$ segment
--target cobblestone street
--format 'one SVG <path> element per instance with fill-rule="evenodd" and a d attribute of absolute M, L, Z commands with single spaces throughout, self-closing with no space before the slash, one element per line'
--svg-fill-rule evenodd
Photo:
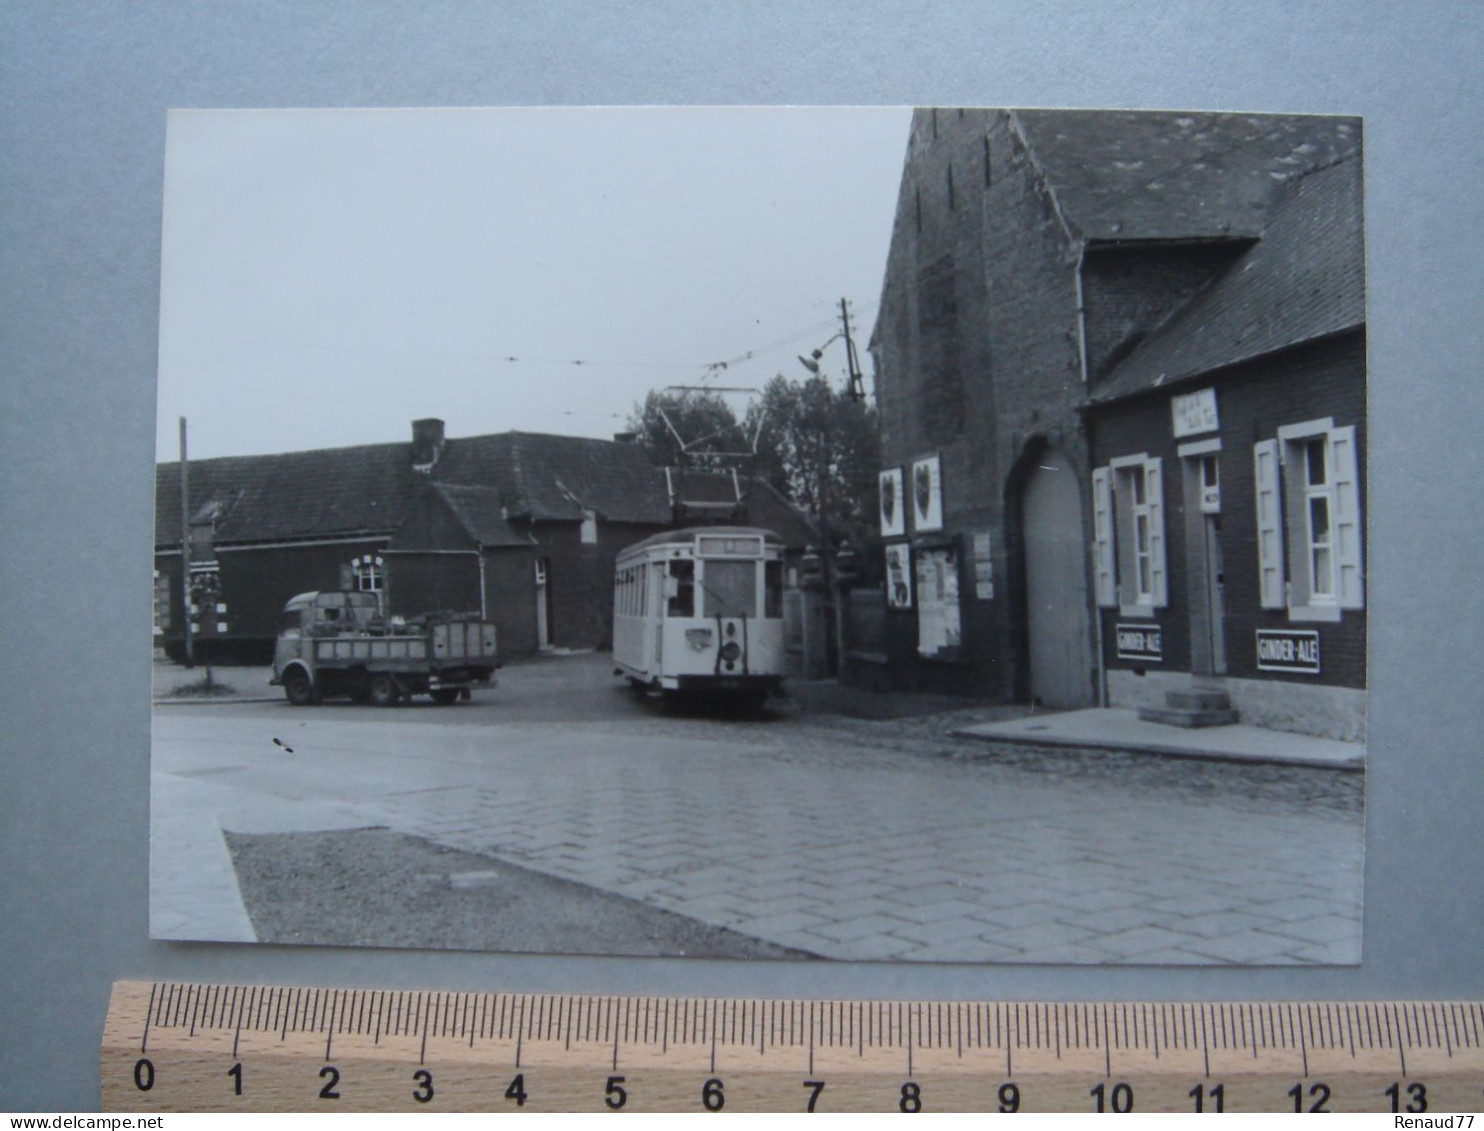
<path fill-rule="evenodd" d="M 512 670 L 499 688 L 458 710 L 329 707 L 297 712 L 278 702 L 160 709 L 156 717 L 156 909 L 172 845 L 171 806 L 211 811 L 219 828 L 244 834 L 380 826 L 451 848 L 503 860 L 788 948 L 839 960 L 1187 964 L 1342 964 L 1360 961 L 1363 776 L 1311 769 L 1187 762 L 1127 753 L 986 748 L 947 736 L 972 711 L 868 721 L 792 707 L 756 723 L 660 711 L 601 682 L 598 657 L 568 663 Z"/>

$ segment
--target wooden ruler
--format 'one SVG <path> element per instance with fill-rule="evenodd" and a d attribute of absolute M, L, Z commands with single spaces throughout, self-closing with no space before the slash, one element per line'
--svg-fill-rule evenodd
<path fill-rule="evenodd" d="M 112 993 L 102 1048 L 103 1107 L 110 1111 L 663 1111 L 1382 1112 L 1443 1114 L 1484 1110 L 1484 1002 L 1260 1003 L 1110 1003 L 902 1002 L 643 998 L 119 982 Z"/>

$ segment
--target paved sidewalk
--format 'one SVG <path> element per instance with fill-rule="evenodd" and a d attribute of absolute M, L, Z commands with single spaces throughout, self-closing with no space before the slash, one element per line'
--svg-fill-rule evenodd
<path fill-rule="evenodd" d="M 993 743 L 1087 749 L 1106 749 L 1218 761 L 1301 766 L 1362 772 L 1366 763 L 1364 745 L 1243 725 L 1231 725 L 1189 729 L 1141 720 L 1133 709 L 1088 709 L 1040 714 L 1013 720 L 966 726 L 952 732 L 959 737 Z"/>
<path fill-rule="evenodd" d="M 155 719 L 157 830 L 154 855 L 156 934 L 176 938 L 241 937 L 240 901 L 222 849 L 221 829 L 253 833 L 377 826 L 515 863 L 798 950 L 838 959 L 973 962 L 1240 964 L 1354 963 L 1360 959 L 1362 828 L 1353 775 L 1294 768 L 1112 759 L 956 759 L 861 745 L 843 736 L 824 745 L 782 722 L 745 742 L 660 736 L 680 722 L 519 725 L 419 725 L 416 712 L 337 716 L 286 710 L 250 715 L 170 710 Z"/>

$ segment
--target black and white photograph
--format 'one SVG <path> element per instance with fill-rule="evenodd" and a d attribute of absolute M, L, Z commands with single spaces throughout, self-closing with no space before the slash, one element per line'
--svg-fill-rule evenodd
<path fill-rule="evenodd" d="M 1366 754 L 1366 308 L 1361 119 L 1169 109 L 678 107 L 171 110 L 165 150 L 156 448 L 149 902 L 152 939 L 547 954 L 920 963 L 1178 966 L 1356 966 L 1361 960 Z"/>

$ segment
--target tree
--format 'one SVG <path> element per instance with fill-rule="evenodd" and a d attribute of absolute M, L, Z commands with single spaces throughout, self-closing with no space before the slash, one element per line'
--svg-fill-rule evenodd
<path fill-rule="evenodd" d="M 879 444 L 875 414 L 866 402 L 856 400 L 818 375 L 798 382 L 778 374 L 765 387 L 761 396 L 751 407 L 743 424 L 749 433 L 756 431 L 759 439 L 752 469 L 815 519 L 827 548 L 832 550 L 846 537 L 859 549 L 875 531 Z"/>
<path fill-rule="evenodd" d="M 875 414 L 868 404 L 854 399 L 820 375 L 797 381 L 779 375 L 770 380 L 740 421 L 719 394 L 690 391 L 675 393 L 652 389 L 629 417 L 629 426 L 656 464 L 664 466 L 734 467 L 764 479 L 811 518 L 820 534 L 818 549 L 833 585 L 833 556 L 847 538 L 868 575 L 880 572 L 877 507 L 879 447 Z"/>
<path fill-rule="evenodd" d="M 710 467 L 727 466 L 736 462 L 728 456 L 750 447 L 734 412 L 719 394 L 688 391 L 678 393 L 650 390 L 641 406 L 636 404 L 628 419 L 628 429 L 638 434 L 638 441 L 656 465 Z"/>

